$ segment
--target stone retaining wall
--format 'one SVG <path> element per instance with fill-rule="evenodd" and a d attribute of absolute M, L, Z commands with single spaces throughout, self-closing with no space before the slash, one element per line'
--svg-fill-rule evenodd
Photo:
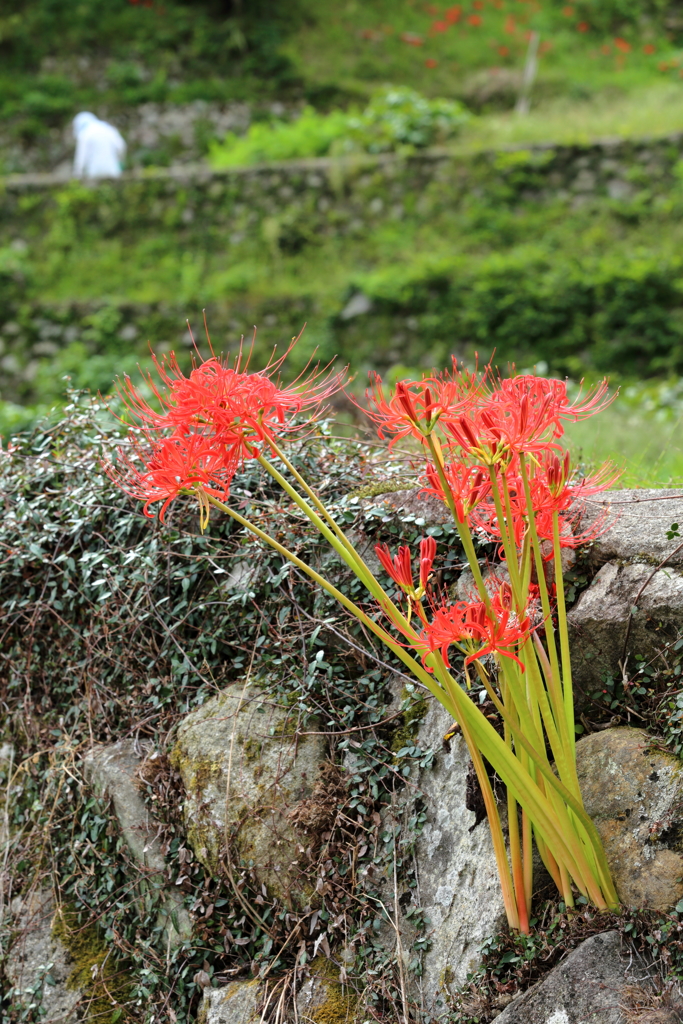
<path fill-rule="evenodd" d="M 161 227 L 172 230 L 180 249 L 239 256 L 241 244 L 251 239 L 288 255 L 324 237 L 365 237 L 381 226 L 405 218 L 437 222 L 441 212 L 452 211 L 473 192 L 503 206 L 532 202 L 562 201 L 570 207 L 592 202 L 612 203 L 625 210 L 642 196 L 668 191 L 677 180 L 683 145 L 683 133 L 657 139 L 603 140 L 584 145 L 531 147 L 463 155 L 441 148 L 406 157 L 390 154 L 339 159 L 314 159 L 213 171 L 199 165 L 131 172 L 119 179 L 86 184 L 47 174 L 17 175 L 0 180 L 0 250 L 17 254 L 19 267 L 12 270 L 12 258 L 0 265 L 0 368 L 3 374 L 2 398 L 31 402 L 39 375 L 52 372 L 57 354 L 69 350 L 55 370 L 72 375 L 85 356 L 113 350 L 134 353 L 149 339 L 160 349 L 183 346 L 186 315 L 200 326 L 203 301 L 154 304 L 108 301 L 55 304 L 31 299 L 21 271 L 21 253 L 48 238 L 50 246 L 89 245 L 94 239 L 115 237 L 127 242 Z M 297 333 L 306 320 L 323 359 L 332 358 L 342 335 L 353 349 L 358 332 L 367 333 L 372 302 L 360 293 L 341 294 L 324 310 L 303 283 L 297 299 L 231 297 L 207 310 L 217 347 L 231 345 L 257 323 L 265 349 Z M 414 357 L 418 336 L 428 349 L 429 326 L 412 310 L 374 309 L 372 335 L 383 339 L 373 355 L 379 368 Z M 88 380 L 95 387 L 107 387 L 112 374 L 109 368 L 101 381 Z"/>

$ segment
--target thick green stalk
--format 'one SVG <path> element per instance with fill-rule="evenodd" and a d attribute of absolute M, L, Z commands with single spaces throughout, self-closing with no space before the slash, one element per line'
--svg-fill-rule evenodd
<path fill-rule="evenodd" d="M 452 493 L 443 469 L 443 457 L 440 449 L 437 445 L 437 439 L 430 434 L 427 438 L 428 445 L 434 461 L 447 504 L 454 521 L 479 593 L 480 598 L 488 610 L 490 609 L 490 596 L 486 588 L 474 547 L 468 524 L 460 520 Z"/>
<path fill-rule="evenodd" d="M 407 619 L 386 593 L 361 557 L 346 538 L 336 534 L 342 531 L 333 532 L 328 525 L 274 466 L 262 456 L 258 456 L 258 461 L 300 508 L 352 571 L 358 576 L 375 599 L 379 602 L 381 607 L 399 628 L 408 627 Z"/>
<path fill-rule="evenodd" d="M 560 680 L 560 669 L 557 651 L 549 597 L 541 548 L 536 526 L 525 455 L 520 455 L 520 474 L 523 482 L 528 518 L 528 522 L 532 543 L 537 579 L 545 623 L 545 629 L 550 661 L 557 679 Z"/>
<path fill-rule="evenodd" d="M 557 610 L 558 631 L 560 638 L 560 643 L 562 663 L 562 676 L 565 713 L 572 752 L 575 759 L 575 744 L 576 740 L 575 729 L 573 689 L 572 673 L 563 578 L 562 555 L 560 540 L 558 512 L 554 511 L 553 516 L 553 539 Z"/>
<path fill-rule="evenodd" d="M 498 479 L 495 467 L 491 466 L 489 472 L 491 483 L 491 491 L 496 511 L 496 515 L 503 545 L 512 590 L 517 611 L 523 611 L 525 604 L 521 590 L 521 584 L 517 559 L 517 550 L 513 539 L 510 534 L 507 520 L 504 512 L 498 487 Z"/>

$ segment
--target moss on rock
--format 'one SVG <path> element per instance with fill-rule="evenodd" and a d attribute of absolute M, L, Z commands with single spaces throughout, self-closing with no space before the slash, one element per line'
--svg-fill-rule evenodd
<path fill-rule="evenodd" d="M 317 957 L 310 965 L 311 976 L 302 988 L 297 999 L 297 1009 L 299 1013 L 299 1019 L 316 1024 L 353 1024 L 357 1017 L 357 999 L 354 993 L 343 987 L 339 981 L 338 970 L 332 962 L 322 957 Z"/>
<path fill-rule="evenodd" d="M 124 1006 L 130 995 L 129 975 L 111 954 L 111 950 L 105 943 L 96 924 L 82 926 L 74 907 L 62 907 L 56 912 L 52 925 L 52 933 L 64 946 L 74 964 L 66 982 L 67 989 L 82 992 L 84 1003 L 87 1007 L 87 1019 L 109 1024 L 117 1011 L 116 1024 L 124 1024 L 128 1018 Z"/>

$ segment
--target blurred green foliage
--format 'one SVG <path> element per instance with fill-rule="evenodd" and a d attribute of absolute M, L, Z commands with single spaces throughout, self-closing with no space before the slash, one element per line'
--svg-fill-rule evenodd
<path fill-rule="evenodd" d="M 71 118 L 77 110 L 93 106 L 110 110 L 146 102 L 186 102 L 196 99 L 219 100 L 276 95 L 301 81 L 279 49 L 287 33 L 298 24 L 299 12 L 296 0 L 285 5 L 258 0 L 245 5 L 210 0 L 188 3 L 181 0 L 115 0 L 104 5 L 97 0 L 82 0 L 72 5 L 53 0 L 0 0 L 0 117 L 9 122 L 6 129 L 28 141 Z"/>
<path fill-rule="evenodd" d="M 471 116 L 459 102 L 445 99 L 428 99 L 411 88 L 386 87 L 376 92 L 364 111 L 347 113 L 337 109 L 326 114 L 317 113 L 312 107 L 305 107 L 300 117 L 293 121 L 255 122 L 241 138 L 231 132 L 222 143 L 214 143 L 210 148 L 210 162 L 215 168 L 255 164 L 261 162 L 360 152 L 410 151 L 445 142 L 453 138 Z"/>

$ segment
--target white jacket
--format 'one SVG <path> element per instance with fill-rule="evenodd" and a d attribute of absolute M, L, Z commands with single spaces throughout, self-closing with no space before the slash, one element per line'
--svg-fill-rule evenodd
<path fill-rule="evenodd" d="M 118 177 L 122 170 L 122 162 L 127 148 L 124 139 L 115 127 L 87 112 L 83 112 L 77 115 L 73 123 L 74 134 L 76 138 L 76 148 L 73 171 L 75 178 Z"/>

